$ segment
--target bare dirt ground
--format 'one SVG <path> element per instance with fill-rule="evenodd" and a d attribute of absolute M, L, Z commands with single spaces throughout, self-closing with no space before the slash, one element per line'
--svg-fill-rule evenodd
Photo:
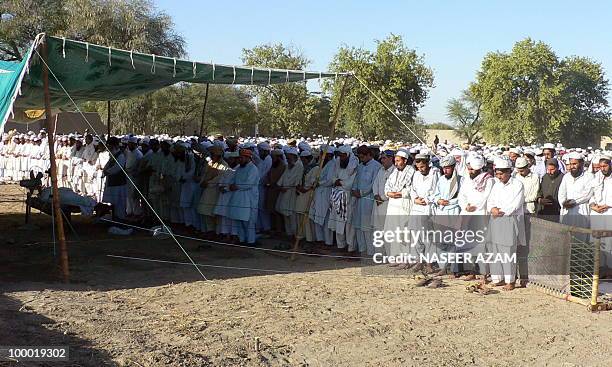
<path fill-rule="evenodd" d="M 25 193 L 15 185 L 2 185 L 0 192 L 0 345 L 69 345 L 71 362 L 45 364 L 4 362 L 0 365 L 129 366 L 493 366 L 526 365 L 575 366 L 610 366 L 612 362 L 612 313 L 590 313 L 582 306 L 553 298 L 529 288 L 483 296 L 465 293 L 465 281 L 445 281 L 449 286 L 438 289 L 417 288 L 409 274 L 396 271 L 395 276 L 365 276 L 360 263 L 324 258 L 300 256 L 293 262 L 284 254 L 216 246 L 197 251 L 198 241 L 182 241 L 196 262 L 207 265 L 240 267 L 249 269 L 200 268 L 210 281 L 203 281 L 192 266 L 175 264 L 142 262 L 111 258 L 106 255 L 118 255 L 186 262 L 186 258 L 171 240 L 156 240 L 144 231 L 125 237 L 107 235 L 104 226 L 76 216 L 74 223 L 77 235 L 68 230 L 71 284 L 58 282 L 57 258 L 53 256 L 51 217 L 34 213 L 32 221 L 39 229 L 22 230 Z M 272 270 L 265 273 L 251 268 Z"/>

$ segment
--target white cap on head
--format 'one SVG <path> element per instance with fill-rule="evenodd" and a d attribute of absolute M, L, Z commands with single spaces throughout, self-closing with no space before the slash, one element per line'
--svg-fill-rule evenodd
<path fill-rule="evenodd" d="M 304 150 L 300 153 L 300 157 L 307 157 L 312 156 L 312 152 L 311 151 L 307 149 L 308 150 Z"/>
<path fill-rule="evenodd" d="M 606 160 L 611 161 L 612 159 L 612 154 L 606 153 L 602 153 L 604 154 L 600 154 L 599 159 L 600 160 Z"/>
<path fill-rule="evenodd" d="M 517 168 L 524 168 L 528 166 L 529 164 L 528 160 L 524 157 L 519 157 L 516 159 L 515 166 Z"/>
<path fill-rule="evenodd" d="M 477 170 L 481 169 L 485 166 L 486 162 L 484 158 L 480 155 L 470 155 L 467 160 L 467 164 L 473 169 Z"/>
<path fill-rule="evenodd" d="M 511 160 L 505 158 L 499 157 L 497 158 L 495 158 L 494 163 L 495 169 L 508 169 L 512 168 L 512 164 Z"/>
<path fill-rule="evenodd" d="M 441 167 L 445 167 L 452 166 L 456 164 L 456 161 L 453 155 L 447 155 L 440 160 L 440 165 Z"/>
<path fill-rule="evenodd" d="M 565 156 L 567 160 L 573 159 L 580 160 L 584 160 L 584 156 L 581 153 L 577 152 L 574 151 L 567 154 L 568 155 L 564 156 L 565 159 Z"/>
<path fill-rule="evenodd" d="M 408 158 L 410 155 L 409 151 L 403 148 L 402 148 L 398 150 L 395 155 L 398 156 L 405 158 Z"/>
<path fill-rule="evenodd" d="M 352 150 L 351 146 L 347 145 L 341 145 L 337 150 L 341 153 L 345 154 L 349 154 L 353 151 Z"/>
<path fill-rule="evenodd" d="M 258 148 L 263 150 L 270 151 L 271 149 L 271 147 L 269 143 L 264 141 L 265 142 L 260 142 L 257 146 Z"/>
<path fill-rule="evenodd" d="M 285 154 L 292 154 L 297 156 L 298 154 L 298 150 L 296 148 L 292 147 L 289 147 L 285 149 Z"/>
<path fill-rule="evenodd" d="M 555 145 L 552 143 L 546 143 L 543 145 L 543 149 L 555 149 Z"/>

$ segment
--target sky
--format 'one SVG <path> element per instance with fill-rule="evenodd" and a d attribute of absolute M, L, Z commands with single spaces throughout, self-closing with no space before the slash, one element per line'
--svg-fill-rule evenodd
<path fill-rule="evenodd" d="M 154 0 L 156 7 L 172 16 L 176 29 L 186 40 L 189 59 L 206 62 L 241 64 L 241 50 L 259 45 L 280 42 L 298 47 L 311 61 L 310 70 L 325 71 L 339 47 L 343 45 L 375 49 L 375 40 L 382 40 L 391 33 L 402 36 L 407 47 L 415 49 L 434 72 L 435 85 L 419 114 L 427 123 L 447 122 L 446 105 L 449 99 L 457 97 L 473 81 L 483 59 L 488 52 L 499 51 L 508 52 L 516 42 L 528 37 L 547 43 L 560 58 L 573 55 L 588 57 L 602 64 L 608 77 L 612 71 L 612 27 L 610 21 L 612 2 L 600 1 L 583 2 L 562 0 L 500 1 L 486 0 L 356 1 L 256 1 Z"/>

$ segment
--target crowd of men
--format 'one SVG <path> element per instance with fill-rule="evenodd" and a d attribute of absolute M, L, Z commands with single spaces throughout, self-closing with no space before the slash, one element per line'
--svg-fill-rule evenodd
<path fill-rule="evenodd" d="M 380 249 L 374 246 L 374 232 L 399 228 L 426 229 L 435 227 L 436 217 L 462 218 L 460 226 L 468 228 L 490 227 L 485 241 L 488 250 L 499 253 L 520 253 L 525 242 L 525 216 L 536 216 L 574 226 L 597 229 L 611 229 L 608 217 L 612 215 L 611 153 L 600 149 L 565 148 L 560 143 L 515 147 L 487 145 L 411 144 L 390 141 L 366 142 L 350 138 L 332 140 L 322 137 L 293 139 L 224 137 L 220 135 L 205 137 L 135 136 L 107 137 L 104 142 L 88 133 L 55 136 L 58 185 L 111 205 L 116 220 L 136 219 L 185 225 L 187 230 L 204 238 L 254 245 L 260 236 L 300 236 L 324 248 L 342 249 L 351 255 L 372 255 L 380 250 L 391 256 L 407 250 L 397 241 Z M 18 134 L 14 132 L 4 134 L 0 146 L 0 180 L 8 182 L 28 177 L 30 171 L 46 172 L 49 168 L 49 152 L 45 130 L 38 133 Z M 517 264 L 500 264 L 491 274 L 493 282 L 513 289 Z M 460 251 L 454 244 L 421 240 L 415 251 L 434 248 L 439 250 Z M 604 239 L 602 264 L 612 269 L 612 240 Z M 438 271 L 457 274 L 466 270 L 438 261 Z"/>

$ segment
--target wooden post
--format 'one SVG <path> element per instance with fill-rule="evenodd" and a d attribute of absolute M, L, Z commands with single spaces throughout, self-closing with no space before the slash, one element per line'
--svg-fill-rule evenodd
<path fill-rule="evenodd" d="M 329 145 L 334 135 L 336 124 L 340 114 L 341 108 L 348 84 L 348 78 L 352 75 L 348 74 L 344 78 L 336 109 L 333 116 L 327 145 Z M 298 227 L 293 248 L 294 253 L 291 256 L 291 261 L 295 260 L 295 254 L 299 249 L 299 244 L 302 232 L 303 232 L 308 222 L 309 218 L 308 214 L 305 214 L 303 220 L 298 223 Z M 309 191 L 309 198 L 307 208 L 310 207 L 314 194 L 315 190 L 318 185 L 323 166 L 324 159 L 326 154 L 321 147 L 319 154 L 319 171 L 317 175 L 313 189 Z"/>
<path fill-rule="evenodd" d="M 44 93 L 45 115 L 46 124 L 48 132 L 48 138 L 50 162 L 50 171 L 52 190 L 52 203 L 54 214 L 55 223 L 57 231 L 60 249 L 60 264 L 63 281 L 68 283 L 69 279 L 69 270 L 68 255 L 62 217 L 57 179 L 57 168 L 55 159 L 54 144 L 55 128 L 51 118 L 51 107 L 49 87 L 49 71 L 46 64 L 48 57 L 47 45 L 45 41 L 42 45 L 43 66 L 43 81 Z"/>
<path fill-rule="evenodd" d="M 109 136 L 110 138 L 111 133 L 111 100 L 107 101 L 107 140 Z"/>
<path fill-rule="evenodd" d="M 209 92 L 209 83 L 207 83 L 206 86 L 204 103 L 202 112 L 200 129 L 199 132 L 199 136 L 202 136 L 203 132 L 205 118 L 207 103 Z"/>

